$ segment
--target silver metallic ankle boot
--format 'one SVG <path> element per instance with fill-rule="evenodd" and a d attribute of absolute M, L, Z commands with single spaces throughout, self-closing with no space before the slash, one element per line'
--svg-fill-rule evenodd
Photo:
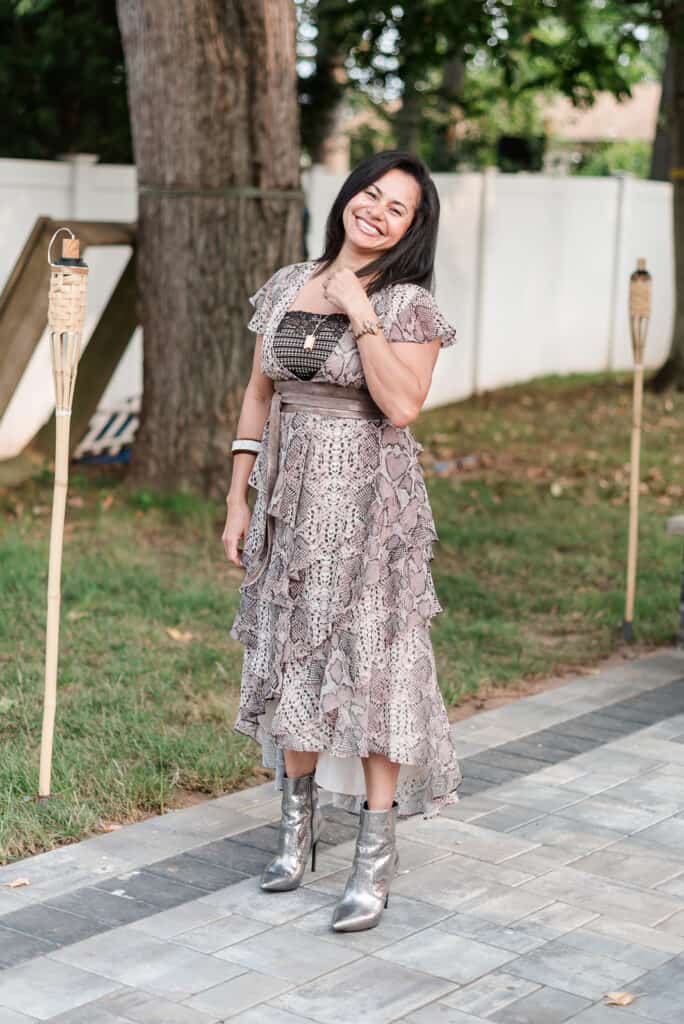
<path fill-rule="evenodd" d="M 360 825 L 351 873 L 341 899 L 334 908 L 331 927 L 336 931 L 358 931 L 374 927 L 378 924 L 384 908 L 388 905 L 389 886 L 397 871 L 399 862 L 395 837 L 397 802 L 388 810 L 369 810 L 365 801 L 360 813 Z"/>
<path fill-rule="evenodd" d="M 282 802 L 282 813 L 277 854 L 264 869 L 261 880 L 261 888 L 268 891 L 287 891 L 298 887 L 304 874 L 309 853 L 312 857 L 312 870 L 315 870 L 316 847 L 322 823 L 322 817 L 318 804 L 318 789 L 313 772 L 307 775 L 293 778 L 283 777 Z"/>

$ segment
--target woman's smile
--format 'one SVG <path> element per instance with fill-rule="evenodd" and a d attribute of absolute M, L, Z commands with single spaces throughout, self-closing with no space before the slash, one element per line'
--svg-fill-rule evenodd
<path fill-rule="evenodd" d="M 357 214 L 356 218 L 359 228 L 364 233 L 376 237 L 382 236 L 384 233 L 378 228 L 372 225 L 372 223 L 368 220 Z"/>

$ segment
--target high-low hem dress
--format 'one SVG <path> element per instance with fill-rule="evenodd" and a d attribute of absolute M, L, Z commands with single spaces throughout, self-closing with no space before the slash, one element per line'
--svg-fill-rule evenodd
<path fill-rule="evenodd" d="M 263 543 L 267 510 L 274 520 L 269 560 L 255 581 L 241 584 L 239 607 L 229 634 L 245 646 L 236 730 L 261 742 L 263 763 L 276 771 L 276 787 L 283 783 L 284 749 L 319 752 L 315 781 L 333 794 L 334 804 L 356 812 L 366 794 L 361 758 L 376 752 L 401 765 L 397 787 L 398 815 L 436 814 L 441 806 L 456 802 L 462 777 L 437 676 L 430 632 L 432 618 L 442 611 L 430 569 L 437 534 L 418 456 L 423 449 L 407 428 L 394 427 L 387 418 L 362 419 L 287 409 L 281 415 L 278 474 L 266 509 L 266 456 L 271 418 L 265 422 L 261 448 L 247 482 L 257 492 L 242 557 L 248 571 Z M 248 328 L 263 335 L 261 371 L 274 380 L 302 379 L 278 356 L 277 333 L 290 306 L 317 264 L 313 260 L 280 268 L 250 299 L 255 311 Z M 455 334 L 426 289 L 406 284 L 385 288 L 370 297 L 388 340 L 423 342 L 441 336 L 443 348 L 454 343 Z M 311 379 L 355 388 L 367 387 L 358 349 L 349 324 Z"/>

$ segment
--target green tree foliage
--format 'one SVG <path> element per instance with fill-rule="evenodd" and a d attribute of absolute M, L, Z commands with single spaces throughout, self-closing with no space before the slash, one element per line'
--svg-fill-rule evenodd
<path fill-rule="evenodd" d="M 532 100 L 542 92 L 565 94 L 578 106 L 592 105 L 598 90 L 609 90 L 621 99 L 629 97 L 634 83 L 646 77 L 658 77 L 664 60 L 665 38 L 659 3 L 617 0 L 412 0 L 403 4 L 392 0 L 299 0 L 301 27 L 308 31 L 306 62 L 320 92 L 327 72 L 325 63 L 317 64 L 315 30 L 325 22 L 325 39 L 336 39 L 338 58 L 342 52 L 349 85 L 365 96 L 367 104 L 379 111 L 393 128 L 395 142 L 416 148 L 436 170 L 449 170 L 465 160 L 475 164 L 493 162 L 493 146 L 498 133 L 538 134 L 541 126 Z M 457 140 L 452 126 L 460 118 L 479 125 L 476 133 Z M 315 103 L 303 106 L 304 138 L 310 137 L 306 124 L 319 118 Z M 401 97 L 390 114 L 387 101 Z M 306 67 L 302 79 L 302 91 L 307 91 Z"/>
<path fill-rule="evenodd" d="M 0 0 L 0 92 L 3 108 L 0 124 L 0 156 L 48 160 L 69 152 L 91 152 L 97 154 L 102 162 L 129 163 L 133 161 L 125 83 L 125 70 L 114 0 Z"/>

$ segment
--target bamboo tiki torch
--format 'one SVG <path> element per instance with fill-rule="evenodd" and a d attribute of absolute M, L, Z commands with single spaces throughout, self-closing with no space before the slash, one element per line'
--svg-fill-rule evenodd
<path fill-rule="evenodd" d="M 645 344 L 651 309 L 651 274 L 646 270 L 646 260 L 641 258 L 637 260 L 637 269 L 630 275 L 629 306 L 630 328 L 635 367 L 633 382 L 633 407 L 630 468 L 630 500 L 626 606 L 623 627 L 623 639 L 631 643 L 634 639 L 633 621 L 636 580 L 638 533 L 638 510 L 640 475 L 640 450 L 641 444 L 644 355 Z"/>
<path fill-rule="evenodd" d="M 55 394 L 55 422 L 56 426 L 55 469 L 49 556 L 44 700 L 38 798 L 48 798 L 50 794 L 52 751 L 55 715 L 59 637 L 61 569 L 69 463 L 69 443 L 70 421 L 86 303 L 88 267 L 80 257 L 80 242 L 68 228 L 59 228 L 53 236 L 48 247 L 48 262 L 51 267 L 48 314 L 48 325 Z M 62 239 L 62 257 L 54 263 L 51 258 L 51 249 L 57 235 L 64 230 L 72 237 Z"/>

